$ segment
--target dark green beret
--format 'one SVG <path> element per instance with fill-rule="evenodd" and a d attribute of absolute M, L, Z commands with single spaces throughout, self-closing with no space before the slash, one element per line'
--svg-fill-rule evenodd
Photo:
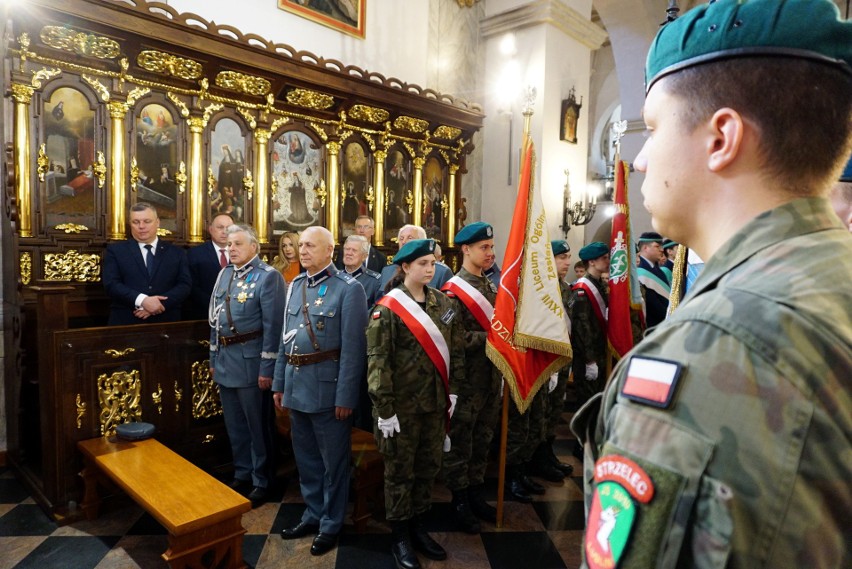
<path fill-rule="evenodd" d="M 663 240 L 662 244 L 662 248 L 665 250 L 679 245 L 680 244 L 668 238 L 667 238 Z"/>
<path fill-rule="evenodd" d="M 431 239 L 420 239 L 410 241 L 405 244 L 394 257 L 393 263 L 397 265 L 404 263 L 410 263 L 419 258 L 427 255 L 434 254 L 435 248 L 435 240 Z"/>
<path fill-rule="evenodd" d="M 654 232 L 643 232 L 638 239 L 638 243 L 651 243 L 656 242 L 662 245 L 664 240 L 662 236 L 658 233 Z"/>
<path fill-rule="evenodd" d="M 658 79 L 688 67 L 734 57 L 761 56 L 775 56 L 809 59 L 835 65 L 852 75 L 852 21 L 842 21 L 837 6 L 829 0 L 718 0 L 690 10 L 659 30 L 647 56 L 645 74 L 646 94 Z"/>
<path fill-rule="evenodd" d="M 589 244 L 580 249 L 579 254 L 580 259 L 584 261 L 594 260 L 607 254 L 611 251 L 608 246 L 602 242 L 597 241 Z"/>
<path fill-rule="evenodd" d="M 852 157 L 851 157 L 845 168 L 841 176 L 840 181 L 852 183 Z"/>
<path fill-rule="evenodd" d="M 492 226 L 484 222 L 476 222 L 465 226 L 458 232 L 455 238 L 455 244 L 460 246 L 461 245 L 470 244 L 493 238 L 493 230 Z"/>
<path fill-rule="evenodd" d="M 565 253 L 570 252 L 570 246 L 566 240 L 551 240 L 551 246 L 554 257 L 555 256 Z"/>

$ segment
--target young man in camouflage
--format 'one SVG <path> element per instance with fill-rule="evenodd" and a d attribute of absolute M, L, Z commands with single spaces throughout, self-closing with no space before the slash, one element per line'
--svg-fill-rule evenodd
<path fill-rule="evenodd" d="M 571 426 L 585 442 L 588 521 L 584 547 L 586 566 L 651 567 L 832 568 L 851 567 L 849 513 L 852 509 L 852 384 L 852 237 L 839 221 L 826 198 L 852 148 L 852 22 L 840 21 L 837 7 L 828 0 L 722 0 L 693 9 L 660 29 L 647 59 L 644 116 L 650 135 L 634 164 L 645 175 L 642 192 L 655 229 L 696 251 L 707 263 L 682 304 L 618 364 L 603 396 L 583 408 Z"/>

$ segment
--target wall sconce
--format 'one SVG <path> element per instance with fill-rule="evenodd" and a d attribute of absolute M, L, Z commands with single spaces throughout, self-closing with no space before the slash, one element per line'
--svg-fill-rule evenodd
<path fill-rule="evenodd" d="M 588 224 L 592 219 L 595 213 L 597 205 L 599 190 L 596 186 L 590 185 L 577 191 L 570 188 L 570 179 L 569 172 L 566 168 L 564 172 L 566 176 L 566 182 L 564 186 L 563 197 L 563 221 L 561 227 L 563 234 L 566 238 L 571 226 L 578 226 Z"/>
<path fill-rule="evenodd" d="M 562 101 L 561 120 L 560 134 L 561 140 L 574 144 L 578 143 L 577 132 L 578 121 L 582 104 L 582 96 L 579 104 L 576 100 L 574 86 L 570 91 L 567 99 Z"/>

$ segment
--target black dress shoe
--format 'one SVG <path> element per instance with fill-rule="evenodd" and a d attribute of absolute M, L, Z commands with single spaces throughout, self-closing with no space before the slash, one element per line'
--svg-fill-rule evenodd
<path fill-rule="evenodd" d="M 530 465 L 529 473 L 533 475 L 544 479 L 550 482 L 561 482 L 565 479 L 565 474 L 548 461 L 542 460 Z"/>
<path fill-rule="evenodd" d="M 517 478 L 512 478 L 507 481 L 505 488 L 509 498 L 522 503 L 532 503 L 532 498 L 523 483 Z"/>
<path fill-rule="evenodd" d="M 251 486 L 251 480 L 243 480 L 234 478 L 231 482 L 227 484 L 228 487 L 241 494 L 244 494 Z"/>
<path fill-rule="evenodd" d="M 301 520 L 298 524 L 290 528 L 285 528 L 281 533 L 282 539 L 294 539 L 303 537 L 309 535 L 313 535 L 319 532 L 319 523 L 309 523 Z"/>
<path fill-rule="evenodd" d="M 545 487 L 531 479 L 526 475 L 522 475 L 519 479 L 520 481 L 528 491 L 533 494 L 541 495 L 545 494 L 546 490 Z"/>
<path fill-rule="evenodd" d="M 331 550 L 336 546 L 338 538 L 338 534 L 334 534 L 320 531 L 314 539 L 310 550 L 311 554 L 315 556 L 323 555 Z"/>
<path fill-rule="evenodd" d="M 397 569 L 421 569 L 421 566 L 414 552 L 411 544 L 408 538 L 396 540 L 392 546 L 392 555 Z"/>
<path fill-rule="evenodd" d="M 266 488 L 258 487 L 254 487 L 251 492 L 247 495 L 247 499 L 251 502 L 253 508 L 257 507 L 262 504 L 266 502 L 267 497 L 268 493 Z"/>
<path fill-rule="evenodd" d="M 415 521 L 411 526 L 411 540 L 414 550 L 422 554 L 426 557 L 433 560 L 444 560 L 448 557 L 445 549 L 432 538 L 426 531 L 421 523 Z"/>

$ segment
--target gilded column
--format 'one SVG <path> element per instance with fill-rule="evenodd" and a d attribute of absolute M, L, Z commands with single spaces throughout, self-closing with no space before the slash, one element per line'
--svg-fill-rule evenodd
<path fill-rule="evenodd" d="M 33 93 L 33 89 L 27 85 L 19 84 L 12 84 L 12 93 L 15 104 L 14 138 L 15 176 L 17 198 L 18 220 L 18 229 L 21 237 L 32 237 L 31 166 L 29 115 L 29 108 Z"/>
<path fill-rule="evenodd" d="M 188 119 L 190 132 L 190 165 L 188 223 L 189 242 L 200 243 L 204 241 L 204 232 L 203 227 L 204 181 L 202 165 L 202 136 L 206 122 L 202 116 L 193 116 Z"/>
<path fill-rule="evenodd" d="M 269 197 L 268 142 L 272 134 L 268 129 L 257 129 L 255 133 L 256 149 L 255 172 L 255 227 L 259 242 L 264 244 L 269 242 Z"/>
<path fill-rule="evenodd" d="M 422 227 L 423 187 L 422 170 L 425 163 L 425 158 L 418 156 L 413 159 L 414 169 L 414 189 L 413 224 Z"/>
<path fill-rule="evenodd" d="M 456 226 L 457 221 L 456 194 L 456 176 L 459 166 L 454 164 L 449 164 L 449 194 L 448 198 L 449 204 L 447 227 L 448 236 L 447 237 L 447 246 L 452 248 L 455 244 L 454 239 L 457 231 Z"/>
<path fill-rule="evenodd" d="M 378 150 L 374 153 L 375 163 L 374 185 L 375 191 L 375 201 L 373 215 L 375 222 L 374 241 L 374 245 L 379 246 L 383 246 L 385 203 L 385 183 L 384 179 L 385 163 L 388 153 L 384 150 Z"/>
<path fill-rule="evenodd" d="M 327 201 L 328 213 L 327 228 L 331 231 L 335 245 L 339 240 L 339 202 L 340 198 L 339 187 L 339 167 L 338 158 L 341 145 L 340 141 L 330 141 L 326 144 L 328 152 L 327 173 L 327 179 L 329 195 Z"/>
<path fill-rule="evenodd" d="M 125 119 L 129 108 L 126 102 L 112 100 L 108 104 L 111 120 L 111 157 L 110 180 L 111 197 L 110 202 L 110 221 L 109 238 L 113 240 L 123 240 L 126 236 L 125 220 L 126 202 L 126 178 Z"/>

